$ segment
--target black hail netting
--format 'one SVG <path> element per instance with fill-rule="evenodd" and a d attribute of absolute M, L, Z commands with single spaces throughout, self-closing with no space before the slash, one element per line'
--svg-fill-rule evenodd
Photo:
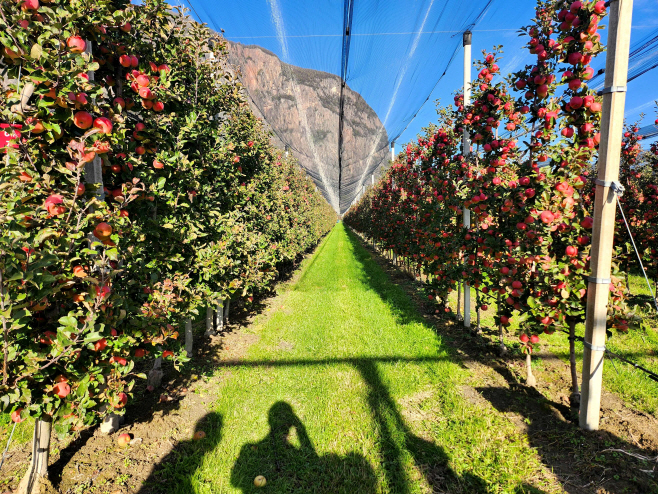
<path fill-rule="evenodd" d="M 192 9 L 192 15 L 224 35 L 230 43 L 230 61 L 239 71 L 254 108 L 273 130 L 279 145 L 293 153 L 335 209 L 343 213 L 374 174 L 377 178 L 390 159 L 389 146 L 407 127 L 421 106 L 425 103 L 453 60 L 460 59 L 462 32 L 475 26 L 483 17 L 494 0 L 466 2 L 459 0 L 409 0 L 402 2 L 378 0 L 245 0 L 223 3 L 220 8 L 210 0 L 184 0 L 182 5 Z"/>

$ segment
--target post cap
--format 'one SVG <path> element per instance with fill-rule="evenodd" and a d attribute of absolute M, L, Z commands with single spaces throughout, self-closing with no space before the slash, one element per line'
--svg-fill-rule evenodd
<path fill-rule="evenodd" d="M 472 41 L 472 32 L 468 30 L 463 33 L 463 46 L 471 45 Z"/>

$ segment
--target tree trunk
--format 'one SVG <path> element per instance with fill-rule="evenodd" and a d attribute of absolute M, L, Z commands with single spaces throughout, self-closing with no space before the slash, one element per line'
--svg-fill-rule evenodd
<path fill-rule="evenodd" d="M 46 491 L 42 487 L 42 481 L 47 479 L 52 420 L 50 416 L 44 415 L 43 417 L 35 421 L 32 449 L 32 456 L 29 467 L 18 488 L 17 494 L 39 494 Z"/>
<path fill-rule="evenodd" d="M 477 335 L 482 333 L 481 328 L 481 314 L 480 307 L 481 301 L 479 288 L 476 287 L 476 317 L 477 321 L 476 330 Z"/>
<path fill-rule="evenodd" d="M 214 335 L 215 333 L 214 327 L 213 320 L 214 315 L 213 310 L 210 306 L 208 306 L 206 312 L 206 328 L 205 335 L 206 337 Z"/>
<path fill-rule="evenodd" d="M 536 379 L 532 372 L 531 365 L 531 355 L 529 351 L 526 355 L 526 364 L 527 376 L 526 385 L 534 387 L 536 386 Z"/>
<path fill-rule="evenodd" d="M 457 300 L 457 319 L 461 321 L 461 282 L 457 282 L 458 287 Z"/>
<path fill-rule="evenodd" d="M 224 324 L 228 325 L 229 323 L 229 319 L 230 307 L 231 299 L 227 298 L 224 304 Z"/>
<path fill-rule="evenodd" d="M 157 357 L 154 362 L 153 367 L 149 372 L 147 380 L 147 390 L 152 391 L 160 386 L 162 379 L 163 375 L 162 366 L 162 357 Z"/>
<path fill-rule="evenodd" d="M 570 366 L 572 381 L 572 392 L 570 398 L 571 407 L 579 407 L 580 403 L 580 393 L 578 381 L 578 377 L 576 364 L 575 345 L 575 331 L 576 321 L 570 321 L 569 325 L 570 333 Z"/>
<path fill-rule="evenodd" d="M 185 323 L 185 349 L 187 357 L 191 358 L 193 350 L 193 340 L 192 321 L 189 317 Z"/>
<path fill-rule="evenodd" d="M 500 321 L 500 291 L 497 294 L 497 310 L 499 318 L 499 354 L 502 356 L 507 353 L 507 348 L 504 343 L 503 332 L 503 325 Z"/>

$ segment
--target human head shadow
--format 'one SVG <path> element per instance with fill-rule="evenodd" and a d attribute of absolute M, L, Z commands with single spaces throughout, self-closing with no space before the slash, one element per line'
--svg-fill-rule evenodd
<path fill-rule="evenodd" d="M 279 493 L 317 493 L 370 494 L 376 492 L 376 479 L 372 468 L 364 457 L 356 453 L 350 453 L 344 456 L 334 454 L 318 455 L 304 425 L 288 403 L 279 401 L 269 409 L 268 418 L 270 431 L 266 437 L 257 443 L 248 443 L 243 446 L 231 472 L 231 484 L 241 490 L 243 494 L 253 493 L 261 491 L 253 484 L 256 476 L 264 476 L 267 482 L 268 492 Z"/>
<path fill-rule="evenodd" d="M 216 412 L 211 412 L 199 419 L 195 427 L 195 433 L 201 431 L 205 433 L 205 438 L 195 440 L 192 437 L 188 440 L 177 443 L 173 450 L 154 467 L 151 473 L 140 489 L 137 494 L 160 494 L 168 492 L 181 492 L 190 493 L 194 492 L 193 479 L 195 473 L 201 465 L 205 456 L 216 448 L 222 437 L 223 418 L 221 414 Z"/>

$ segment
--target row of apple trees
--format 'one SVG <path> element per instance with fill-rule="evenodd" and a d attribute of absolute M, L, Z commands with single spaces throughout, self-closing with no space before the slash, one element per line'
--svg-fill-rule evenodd
<path fill-rule="evenodd" d="M 346 214 L 345 223 L 378 242 L 382 247 L 408 259 L 426 274 L 428 296 L 447 312 L 448 295 L 462 280 L 476 288 L 476 307 L 486 310 L 489 303 L 499 301 L 495 320 L 501 331 L 516 319 L 528 364 L 529 382 L 534 381 L 529 365 L 530 353 L 542 334 L 561 330 L 570 335 L 573 357 L 575 326 L 585 319 L 589 271 L 595 167 L 600 136 L 601 100 L 586 84 L 594 74 L 589 61 L 605 49 L 600 43 L 599 24 L 606 13 L 605 2 L 539 1 L 532 25 L 522 28 L 528 39 L 527 49 L 536 57 L 536 62 L 502 80 L 497 63 L 501 49 L 483 55 L 477 80 L 473 82 L 473 100 L 465 106 L 463 93 L 455 96 L 453 107 L 439 109 L 439 122 L 430 126 L 393 164 L 381 181 Z M 642 240 L 647 258 L 655 254 L 656 199 L 655 174 L 653 184 L 636 182 L 643 191 L 629 191 L 624 200 L 644 201 L 644 207 L 631 208 L 635 227 L 641 224 L 646 235 Z M 618 270 L 629 265 L 630 256 L 620 254 L 610 286 L 609 327 L 625 332 L 640 321 L 626 306 L 624 278 Z M 632 148 L 637 155 L 637 127 L 626 133 L 625 149 Z M 573 401 L 578 403 L 579 395 L 575 361 L 572 357 Z M 631 160 L 625 154 L 628 180 L 640 180 Z M 464 132 L 473 140 L 468 153 L 461 152 Z M 470 208 L 471 226 L 464 229 L 462 209 Z M 617 234 L 624 236 L 621 223 Z"/>
<path fill-rule="evenodd" d="M 221 299 L 240 298 L 248 302 L 271 287 L 282 267 L 288 267 L 320 240 L 337 220 L 334 212 L 299 167 L 272 146 L 268 132 L 250 110 L 234 73 L 226 63 L 226 45 L 212 32 L 172 9 L 162 0 L 146 0 L 136 7 L 126 0 L 13 0 L 0 3 L 0 64 L 5 86 L 0 98 L 0 121 L 7 143 L 0 157 L 0 310 L 3 336 L 2 379 L 0 390 L 1 407 L 17 422 L 31 416 L 54 422 L 60 432 L 91 425 L 109 413 L 121 413 L 130 398 L 138 360 L 162 357 L 178 365 L 188 358 L 180 346 L 181 323 Z"/>

